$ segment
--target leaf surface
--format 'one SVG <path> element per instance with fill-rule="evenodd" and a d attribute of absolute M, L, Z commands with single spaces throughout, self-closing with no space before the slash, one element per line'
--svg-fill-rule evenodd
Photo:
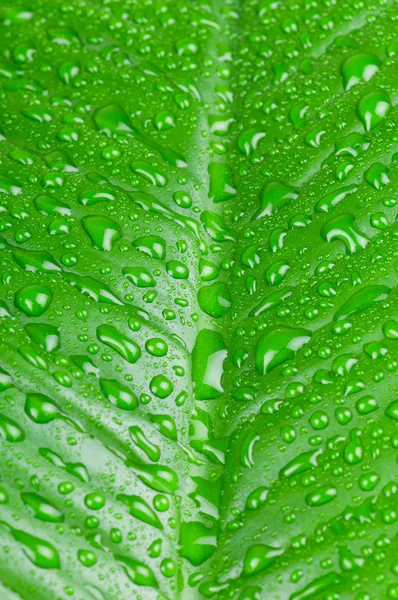
<path fill-rule="evenodd" d="M 186 1 L 69 2 L 39 0 L 30 6 L 19 1 L 0 8 L 2 55 L 0 63 L 1 106 L 0 181 L 0 435 L 2 439 L 0 495 L 0 591 L 5 600 L 178 600 L 310 600 L 398 598 L 396 467 L 398 442 L 397 337 L 397 189 L 397 1 L 366 2 Z"/>

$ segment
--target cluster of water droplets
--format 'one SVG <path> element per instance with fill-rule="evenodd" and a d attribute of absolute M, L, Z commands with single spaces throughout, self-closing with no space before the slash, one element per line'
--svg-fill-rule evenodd
<path fill-rule="evenodd" d="M 10 597 L 81 600 L 203 598 L 251 600 L 301 600 L 313 598 L 369 600 L 398 597 L 396 550 L 397 354 L 397 230 L 396 42 L 397 20 L 392 7 L 349 2 L 340 7 L 328 2 L 186 3 L 109 2 L 97 6 L 41 1 L 33 8 L 0 9 L 5 44 L 1 56 L 0 226 L 1 268 L 0 331 L 0 434 L 3 444 L 0 490 L 3 588 Z"/>

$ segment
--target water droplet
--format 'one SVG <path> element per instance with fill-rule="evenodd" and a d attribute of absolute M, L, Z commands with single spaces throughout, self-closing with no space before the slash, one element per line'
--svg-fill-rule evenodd
<path fill-rule="evenodd" d="M 363 52 L 361 53 L 357 53 L 345 60 L 341 71 L 343 76 L 345 89 L 348 90 L 360 83 L 369 81 L 379 69 L 381 63 L 375 54 Z"/>
<path fill-rule="evenodd" d="M 15 306 L 25 313 L 28 317 L 39 317 L 48 309 L 53 299 L 53 295 L 50 289 L 43 285 L 31 285 L 19 290 L 15 295 Z"/>
<path fill-rule="evenodd" d="M 285 362 L 294 358 L 298 350 L 310 340 L 312 335 L 310 330 L 287 327 L 276 327 L 269 331 L 263 333 L 257 345 L 256 354 L 256 367 L 259 374 L 264 375 Z"/>
<path fill-rule="evenodd" d="M 114 221 L 107 217 L 99 216 L 87 216 L 82 219 L 82 225 L 85 231 L 90 238 L 95 248 L 105 251 L 109 251 L 112 250 L 113 244 L 122 237 L 120 226 Z"/>
<path fill-rule="evenodd" d="M 387 116 L 391 109 L 391 101 L 388 95 L 382 91 L 374 91 L 363 97 L 360 101 L 357 108 L 358 115 L 362 122 L 366 131 L 370 131 L 383 121 Z"/>

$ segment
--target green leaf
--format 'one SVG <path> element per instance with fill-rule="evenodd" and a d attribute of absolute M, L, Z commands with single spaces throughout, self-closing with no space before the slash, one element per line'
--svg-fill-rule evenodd
<path fill-rule="evenodd" d="M 0 9 L 1 57 L 0 166 L 0 475 L 0 596 L 6 600 L 335 600 L 398 599 L 397 518 L 398 385 L 397 326 L 398 87 L 397 2 L 238 0 L 199 2 L 120 0 L 68 2 L 41 0 L 26 5 L 19 0 Z"/>

